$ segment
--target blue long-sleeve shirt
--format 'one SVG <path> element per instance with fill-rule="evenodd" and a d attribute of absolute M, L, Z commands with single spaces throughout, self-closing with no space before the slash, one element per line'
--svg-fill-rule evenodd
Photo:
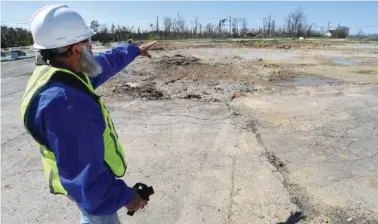
<path fill-rule="evenodd" d="M 72 199 L 86 212 L 93 215 L 106 215 L 113 214 L 130 202 L 134 194 L 132 189 L 123 180 L 115 178 L 111 171 L 104 163 L 104 154 L 103 133 L 105 125 L 100 107 L 92 98 L 76 89 L 59 82 L 51 82 L 46 88 L 37 95 L 30 106 L 28 117 L 28 125 L 39 141 L 54 152 L 58 168 L 60 181 Z M 90 79 L 93 87 L 97 88 L 133 61 L 140 53 L 140 48 L 130 43 L 99 54 L 94 57 L 102 65 L 103 71 L 99 76 Z"/>

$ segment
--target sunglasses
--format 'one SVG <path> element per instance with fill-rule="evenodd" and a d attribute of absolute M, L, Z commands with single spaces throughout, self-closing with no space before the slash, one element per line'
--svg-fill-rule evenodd
<path fill-rule="evenodd" d="M 54 52 L 52 53 L 58 54 L 63 56 L 64 55 L 68 56 L 71 55 L 72 52 L 71 51 L 72 47 L 77 44 L 85 44 L 89 43 L 90 47 L 92 45 L 92 41 L 91 38 L 87 38 L 89 39 L 86 39 L 71 45 L 67 48 L 63 47 L 51 50 Z"/>
<path fill-rule="evenodd" d="M 90 38 L 83 40 L 77 43 L 90 43 L 88 44 L 92 45 L 92 39 Z"/>

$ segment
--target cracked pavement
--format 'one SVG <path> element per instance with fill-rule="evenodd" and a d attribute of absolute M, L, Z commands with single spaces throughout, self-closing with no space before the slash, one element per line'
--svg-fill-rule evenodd
<path fill-rule="evenodd" d="M 300 206 L 302 211 L 308 216 L 312 217 L 321 216 L 336 223 L 378 223 L 378 170 L 378 156 L 376 144 L 378 140 L 377 121 L 378 100 L 376 96 L 378 92 L 378 86 L 348 86 L 311 88 L 305 87 L 270 95 L 254 94 L 250 97 L 241 98 L 233 101 L 233 107 L 248 111 L 249 116 L 255 119 L 258 124 L 255 132 L 261 137 L 261 141 L 268 150 L 276 155 L 283 161 L 288 171 L 284 175 L 288 185 L 297 185 L 301 192 L 295 192 L 299 189 L 289 190 L 291 194 L 306 202 Z M 346 221 L 349 217 L 353 221 Z"/>

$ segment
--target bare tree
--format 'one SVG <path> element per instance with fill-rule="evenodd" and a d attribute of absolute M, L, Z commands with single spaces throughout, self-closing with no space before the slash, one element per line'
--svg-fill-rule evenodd
<path fill-rule="evenodd" d="M 295 11 L 290 13 L 286 18 L 286 26 L 288 30 L 290 36 L 296 35 L 294 36 L 298 37 L 305 32 L 304 31 L 303 29 L 304 27 L 304 22 L 306 17 L 302 9 L 300 8 L 299 8 Z"/>
<path fill-rule="evenodd" d="M 178 30 L 177 19 L 175 18 L 173 18 L 172 25 L 172 30 L 174 33 L 175 35 L 177 33 L 179 29 Z"/>
<path fill-rule="evenodd" d="M 338 26 L 338 28 L 336 30 L 338 34 L 339 39 L 340 38 L 344 38 L 348 36 L 349 34 L 349 32 L 350 28 L 345 26 Z"/>
<path fill-rule="evenodd" d="M 100 25 L 99 22 L 97 20 L 92 20 L 94 21 L 91 21 L 90 27 L 96 34 L 99 30 Z"/>
<path fill-rule="evenodd" d="M 209 24 L 206 24 L 205 28 L 205 32 L 207 36 L 209 36 L 213 35 L 215 26 L 211 23 L 207 23 Z"/>
<path fill-rule="evenodd" d="M 115 31 L 115 27 L 114 23 L 112 23 L 111 28 L 111 33 L 114 33 Z"/>
<path fill-rule="evenodd" d="M 234 36 L 238 35 L 239 31 L 238 32 L 239 24 L 239 19 L 237 18 L 233 18 L 232 21 L 232 36 Z"/>
<path fill-rule="evenodd" d="M 152 23 L 150 23 L 150 27 L 151 31 L 154 31 L 154 24 Z"/>
<path fill-rule="evenodd" d="M 194 24 L 193 33 L 196 37 L 197 36 L 199 27 L 199 17 L 196 16 L 194 19 Z"/>
<path fill-rule="evenodd" d="M 101 24 L 99 27 L 99 32 L 102 33 L 109 33 L 109 32 L 107 24 Z"/>
<path fill-rule="evenodd" d="M 183 17 L 183 16 L 178 13 L 177 14 L 177 25 L 179 32 L 184 33 L 185 29 L 185 21 Z"/>
<path fill-rule="evenodd" d="M 240 19 L 241 23 L 241 35 L 244 36 L 248 33 L 247 24 L 247 22 L 245 18 L 242 18 Z"/>
<path fill-rule="evenodd" d="M 171 32 L 172 24 L 172 18 L 170 17 L 165 17 L 163 18 L 164 24 L 164 29 L 166 33 L 167 33 Z"/>
<path fill-rule="evenodd" d="M 265 16 L 263 19 L 263 26 L 262 30 L 263 28 L 262 34 L 265 35 L 266 34 L 267 26 L 267 19 Z"/>
<path fill-rule="evenodd" d="M 270 14 L 269 14 L 266 19 L 267 21 L 267 32 L 268 36 L 271 36 L 271 25 L 272 19 Z"/>
<path fill-rule="evenodd" d="M 286 24 L 285 26 L 287 27 L 285 27 L 287 31 L 289 36 L 293 35 L 292 34 L 291 26 L 292 28 L 291 23 L 291 18 L 292 17 L 288 16 L 285 18 L 285 22 Z"/>
<path fill-rule="evenodd" d="M 275 36 L 276 32 L 275 34 L 276 23 L 275 25 L 275 20 L 272 20 L 271 27 L 272 32 L 272 36 Z"/>

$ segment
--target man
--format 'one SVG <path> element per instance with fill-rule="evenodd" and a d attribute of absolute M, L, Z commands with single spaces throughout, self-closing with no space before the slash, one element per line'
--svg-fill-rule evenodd
<path fill-rule="evenodd" d="M 64 5 L 49 5 L 40 9 L 34 14 L 31 26 L 31 30 L 34 42 L 34 47 L 40 50 L 36 68 L 27 85 L 22 101 L 21 109 L 23 121 L 26 129 L 37 143 L 41 152 L 44 171 L 49 184 L 51 193 L 67 195 L 71 199 L 76 202 L 81 212 L 81 223 L 96 223 L 107 224 L 120 223 L 116 212 L 125 206 L 129 211 L 137 211 L 147 205 L 147 201 L 143 200 L 134 189 L 130 187 L 122 180 L 117 178 L 124 176 L 127 166 L 126 158 L 109 114 L 101 100 L 94 90 L 129 64 L 139 55 L 150 57 L 148 49 L 156 43 L 149 43 L 139 47 L 131 44 L 123 45 L 95 56 L 92 55 L 90 38 L 94 34 L 86 25 L 82 17 L 75 11 Z"/>

